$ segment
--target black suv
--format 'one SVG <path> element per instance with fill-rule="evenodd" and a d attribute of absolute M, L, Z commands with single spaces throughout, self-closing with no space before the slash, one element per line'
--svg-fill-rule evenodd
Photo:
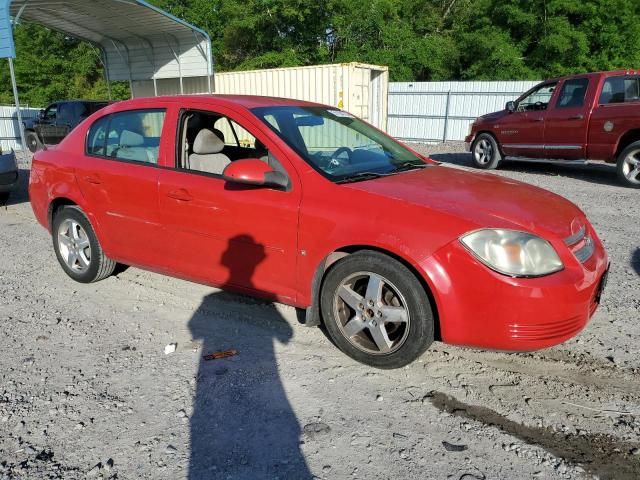
<path fill-rule="evenodd" d="M 30 151 L 35 152 L 43 147 L 44 144 L 57 144 L 76 126 L 86 118 L 110 103 L 106 101 L 80 100 L 68 100 L 66 101 L 59 101 L 51 104 L 45 109 L 40 111 L 38 118 L 24 121 L 25 129 L 25 140 Z"/>

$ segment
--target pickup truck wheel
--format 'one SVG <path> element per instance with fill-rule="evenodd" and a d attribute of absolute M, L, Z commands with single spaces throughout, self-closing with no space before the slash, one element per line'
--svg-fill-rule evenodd
<path fill-rule="evenodd" d="M 474 140 L 471 150 L 473 163 L 476 168 L 485 169 L 495 169 L 503 158 L 496 140 L 491 134 L 485 133 L 481 133 Z"/>
<path fill-rule="evenodd" d="M 624 185 L 634 188 L 640 188 L 640 140 L 631 144 L 620 153 L 617 162 L 617 169 L 618 177 Z"/>
<path fill-rule="evenodd" d="M 346 257 L 331 267 L 323 282 L 321 293 L 321 309 L 326 331 L 338 348 L 355 360 L 374 367 L 385 369 L 400 368 L 415 360 L 427 349 L 434 339 L 434 317 L 428 297 L 421 283 L 409 269 L 392 258 L 375 251 L 361 251 Z"/>
<path fill-rule="evenodd" d="M 35 131 L 26 131 L 25 134 L 25 140 L 27 144 L 28 149 L 33 153 L 43 148 L 42 142 L 40 140 Z"/>

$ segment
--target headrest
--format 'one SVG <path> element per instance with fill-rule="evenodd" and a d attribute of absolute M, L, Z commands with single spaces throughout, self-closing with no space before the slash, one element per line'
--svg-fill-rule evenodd
<path fill-rule="evenodd" d="M 122 130 L 120 137 L 120 146 L 137 147 L 144 145 L 144 137 L 139 134 L 129 130 Z"/>
<path fill-rule="evenodd" d="M 193 152 L 197 154 L 203 154 L 201 155 L 220 153 L 224 147 L 224 143 L 211 129 L 202 129 L 195 138 L 193 148 Z"/>

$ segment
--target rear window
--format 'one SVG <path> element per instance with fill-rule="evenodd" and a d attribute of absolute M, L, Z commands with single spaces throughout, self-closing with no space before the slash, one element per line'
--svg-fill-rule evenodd
<path fill-rule="evenodd" d="M 145 163 L 157 164 L 160 140 L 165 114 L 165 110 L 153 110 L 140 110 L 120 112 L 102 117 L 93 124 L 88 132 L 86 151 L 88 155 L 98 156 Z"/>
<path fill-rule="evenodd" d="M 564 82 L 559 97 L 557 108 L 564 108 L 581 107 L 584 105 L 584 101 L 589 81 L 588 78 L 578 78 L 576 79 L 571 79 Z"/>
<path fill-rule="evenodd" d="M 601 104 L 610 104 L 631 102 L 640 100 L 640 77 L 620 76 L 608 78 L 605 80 L 599 102 Z"/>

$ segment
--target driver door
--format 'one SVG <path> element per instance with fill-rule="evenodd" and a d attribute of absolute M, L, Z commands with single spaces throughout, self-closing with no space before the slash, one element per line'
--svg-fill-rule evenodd
<path fill-rule="evenodd" d="M 178 154 L 159 173 L 159 208 L 162 213 L 165 243 L 165 257 L 170 269 L 188 278 L 273 299 L 294 300 L 296 293 L 297 230 L 301 191 L 297 174 L 278 145 L 257 122 L 240 116 L 237 112 L 223 107 L 214 110 L 189 109 L 187 104 L 182 105 L 186 108 L 180 112 L 176 138 Z M 193 133 L 195 151 L 191 153 L 192 148 L 187 139 L 194 128 L 212 130 L 226 146 L 213 154 L 219 160 L 222 155 L 232 161 L 247 157 L 260 158 L 270 162 L 277 161 L 290 180 L 290 188 L 282 189 L 242 185 L 226 182 L 221 175 L 197 170 L 182 158 L 197 154 L 206 154 L 198 148 L 197 132 Z M 248 147 L 237 148 L 237 138 L 248 139 Z M 192 113 L 199 116 L 193 128 L 188 118 Z M 240 151 L 243 156 L 236 158 Z"/>
<path fill-rule="evenodd" d="M 539 86 L 528 92 L 516 102 L 516 111 L 504 117 L 497 128 L 498 139 L 506 156 L 540 158 L 545 158 L 544 140 L 545 124 L 547 107 L 553 96 L 557 82 L 550 82 Z"/>
<path fill-rule="evenodd" d="M 42 141 L 46 144 L 50 144 L 55 143 L 55 124 L 57 117 L 58 104 L 52 104 L 44 111 L 38 123 L 39 131 Z"/>

